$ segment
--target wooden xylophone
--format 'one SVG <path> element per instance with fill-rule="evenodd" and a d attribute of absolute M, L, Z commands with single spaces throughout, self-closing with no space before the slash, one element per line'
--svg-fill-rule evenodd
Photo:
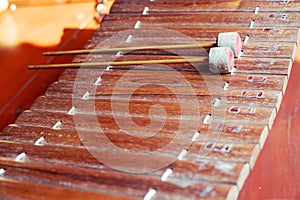
<path fill-rule="evenodd" d="M 242 53 L 235 61 L 235 69 L 227 74 L 212 73 L 208 70 L 207 55 L 211 48 L 179 49 L 170 51 L 165 49 L 120 51 L 112 53 L 79 55 L 72 62 L 82 64 L 103 61 L 127 61 L 175 58 L 187 59 L 199 56 L 204 57 L 204 62 L 194 62 L 162 64 L 113 66 L 113 63 L 102 68 L 96 67 L 65 70 L 58 80 L 49 87 L 44 96 L 39 97 L 30 109 L 21 114 L 15 123 L 5 128 L 0 135 L 0 193 L 1 199 L 60 199 L 64 198 L 83 199 L 237 199 L 239 192 L 253 167 L 271 128 L 285 91 L 293 61 L 299 33 L 299 1 L 207 1 L 188 0 L 183 2 L 176 0 L 116 0 L 111 9 L 111 14 L 105 16 L 100 27 L 86 45 L 86 49 L 111 48 L 140 45 L 179 44 L 202 42 L 215 43 L 219 32 L 238 32 L 243 40 Z"/>

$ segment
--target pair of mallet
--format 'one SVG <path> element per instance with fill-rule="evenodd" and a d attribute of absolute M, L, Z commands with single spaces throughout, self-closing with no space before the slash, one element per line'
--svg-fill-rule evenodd
<path fill-rule="evenodd" d="M 43 55 L 53 56 L 54 55 L 84 54 L 95 54 L 116 52 L 123 51 L 143 50 L 164 49 L 183 49 L 192 48 L 207 47 L 211 47 L 209 53 L 209 67 L 211 72 L 218 73 L 228 73 L 232 71 L 234 67 L 234 57 L 238 57 L 241 52 L 241 48 L 242 44 L 240 36 L 237 32 L 225 32 L 218 35 L 217 43 L 217 47 L 213 47 L 215 43 L 204 43 L 176 45 L 145 46 L 139 47 L 131 47 L 109 48 L 95 49 L 62 51 L 50 52 L 44 52 Z M 60 64 L 38 65 L 34 65 L 27 67 L 30 69 L 57 68 L 78 68 L 83 67 L 88 68 L 92 68 L 111 65 L 112 66 L 131 65 L 154 64 L 186 63 L 189 62 L 191 63 L 196 62 L 203 62 L 206 60 L 203 58 L 191 58 L 187 59 L 176 59 L 154 60 L 123 61 L 104 62 L 84 63 L 74 63 Z"/>

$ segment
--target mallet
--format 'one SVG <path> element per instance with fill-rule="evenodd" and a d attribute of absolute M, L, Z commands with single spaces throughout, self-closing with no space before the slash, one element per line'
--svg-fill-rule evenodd
<path fill-rule="evenodd" d="M 209 47 L 213 47 L 214 43 L 208 42 L 203 42 L 199 43 L 185 44 L 174 45 L 170 45 L 148 46 L 143 46 L 127 47 L 107 48 L 95 49 L 75 50 L 59 51 L 49 52 L 45 52 L 42 54 L 48 56 L 59 55 L 82 54 L 91 54 L 108 53 L 122 51 L 144 50 L 163 49 L 177 49 L 182 48 L 180 49 L 190 48 Z M 235 57 L 237 57 L 240 55 L 241 51 L 242 44 L 240 36 L 237 32 L 225 32 L 223 33 L 219 33 L 217 41 L 217 46 L 220 47 L 229 47 L 231 48 L 233 52 Z"/>
<path fill-rule="evenodd" d="M 155 64 L 162 64 L 181 63 L 185 63 L 189 62 L 191 63 L 200 62 L 204 62 L 206 58 L 198 58 L 176 59 L 154 60 L 148 60 L 126 61 L 121 61 L 105 62 L 83 63 L 73 63 L 59 64 L 37 65 L 28 66 L 29 69 L 39 69 L 60 68 L 104 68 L 108 66 L 113 66 L 132 65 Z M 227 73 L 231 72 L 234 66 L 234 53 L 230 47 L 215 47 L 210 49 L 209 56 L 209 67 L 211 72 L 218 73 Z"/>

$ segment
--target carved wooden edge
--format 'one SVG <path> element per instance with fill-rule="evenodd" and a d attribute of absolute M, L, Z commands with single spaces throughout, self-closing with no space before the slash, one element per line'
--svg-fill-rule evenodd
<path fill-rule="evenodd" d="M 300 37 L 300 28 L 298 28 L 298 33 L 296 37 L 297 39 L 296 43 L 297 47 L 298 47 L 300 40 L 299 41 Z"/>
<path fill-rule="evenodd" d="M 292 61 L 294 61 L 296 55 L 297 47 L 298 46 L 297 43 L 294 43 L 294 48 L 293 52 L 291 56 Z"/>
<path fill-rule="evenodd" d="M 277 113 L 276 109 L 274 108 L 270 115 L 269 120 L 269 125 L 268 123 L 269 129 L 271 129 L 275 120 Z"/>
<path fill-rule="evenodd" d="M 237 186 L 235 185 L 233 185 L 229 191 L 226 197 L 226 200 L 235 200 L 237 199 L 239 194 L 239 190 Z"/>
<path fill-rule="evenodd" d="M 288 82 L 288 77 L 285 77 L 283 82 L 282 89 L 282 94 L 284 95 L 286 91 Z"/>
<path fill-rule="evenodd" d="M 264 145 L 269 133 L 269 129 L 268 126 L 265 126 L 265 127 L 262 132 L 260 137 L 259 144 L 261 151 L 263 149 Z"/>
<path fill-rule="evenodd" d="M 257 159 L 259 155 L 261 149 L 260 148 L 260 144 L 257 144 L 253 149 L 252 154 L 250 158 L 249 165 L 250 163 L 250 168 L 253 169 L 255 165 Z"/>
<path fill-rule="evenodd" d="M 243 187 L 244 184 L 246 180 L 250 173 L 251 168 L 249 164 L 247 162 L 243 167 L 241 171 L 240 172 L 239 177 L 237 181 L 236 185 L 233 185 L 228 192 L 226 198 L 226 200 L 234 200 L 238 199 L 239 193 Z"/>
<path fill-rule="evenodd" d="M 251 164 L 246 163 L 245 164 L 240 172 L 239 177 L 236 183 L 239 190 L 241 190 L 246 180 L 250 173 L 251 168 L 250 165 Z"/>

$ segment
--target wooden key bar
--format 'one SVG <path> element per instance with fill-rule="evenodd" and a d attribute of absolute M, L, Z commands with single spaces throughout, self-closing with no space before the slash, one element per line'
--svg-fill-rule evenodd
<path fill-rule="evenodd" d="M 257 101 L 257 104 L 255 103 L 252 105 L 267 105 L 274 106 L 278 109 L 282 98 L 282 91 L 277 91 L 265 89 L 261 90 L 257 90 L 253 88 L 241 88 L 233 89 L 229 87 L 227 91 L 221 88 L 218 90 L 209 90 L 204 88 L 200 88 L 194 89 L 196 96 L 195 98 L 203 98 L 200 96 L 208 96 L 208 98 L 213 98 L 213 100 L 220 98 L 223 98 L 222 94 L 224 94 L 224 97 L 227 101 L 227 98 L 233 98 L 237 105 L 241 102 L 246 101 Z M 74 82 L 63 82 L 54 83 L 50 86 L 45 96 L 51 97 L 68 98 L 82 98 L 85 93 L 91 89 L 91 85 L 80 85 L 80 89 L 73 91 Z M 135 91 L 131 98 L 138 100 L 145 99 L 150 101 L 155 100 L 169 102 L 176 101 L 176 96 L 180 96 L 184 98 L 183 93 L 179 93 L 175 95 L 174 93 L 162 94 L 157 91 L 157 87 L 152 87 L 148 86 L 141 90 Z M 91 93 L 90 95 L 90 99 L 111 99 L 112 92 L 113 90 L 113 86 L 101 86 L 99 90 L 95 94 Z M 120 99 L 123 94 L 125 99 L 126 95 L 130 94 L 127 87 L 123 87 L 118 89 L 118 93 L 116 93 Z M 186 101 L 189 102 L 188 98 Z"/>
<path fill-rule="evenodd" d="M 74 177 L 78 176 L 80 182 L 80 176 L 95 174 L 98 180 L 101 181 L 104 185 L 111 184 L 116 181 L 115 178 L 120 179 L 128 179 L 127 183 L 122 182 L 117 182 L 113 185 L 117 187 L 123 184 L 127 184 L 127 186 L 138 189 L 149 186 L 149 184 L 155 184 L 152 182 L 156 180 L 156 184 L 160 185 L 167 190 L 172 189 L 170 188 L 176 189 L 176 185 L 181 184 L 175 179 L 182 178 L 187 181 L 185 189 L 192 187 L 198 186 L 204 183 L 201 179 L 207 180 L 218 185 L 222 186 L 222 182 L 228 183 L 236 181 L 241 175 L 244 179 L 247 175 L 247 165 L 239 163 L 227 163 L 233 167 L 229 170 L 219 169 L 218 166 L 222 162 L 226 163 L 226 161 L 202 160 L 204 161 L 199 160 L 196 164 L 187 161 L 176 161 L 173 165 L 175 173 L 175 177 L 170 177 L 170 181 L 163 182 L 159 180 L 164 170 L 164 169 L 151 173 L 149 177 L 142 174 L 136 174 L 130 179 L 131 174 L 126 174 L 111 170 L 92 158 L 85 149 L 77 149 L 76 155 L 68 155 L 71 149 L 72 148 L 62 147 L 51 148 L 51 146 L 37 146 L 23 143 L 22 145 L 23 149 L 19 147 L 13 151 L 18 152 L 27 149 L 26 160 L 23 165 L 32 163 L 30 168 L 34 168 L 40 166 L 33 163 L 40 161 L 40 165 L 44 165 L 43 158 L 46 156 L 38 152 L 42 150 L 49 151 L 49 156 L 46 165 L 53 165 L 54 160 L 51 159 L 51 153 L 53 157 L 58 153 L 65 150 L 65 154 L 61 156 L 61 160 L 70 164 L 76 162 L 81 163 L 81 166 L 76 168 L 77 170 L 70 171 L 72 168 L 62 165 L 64 163 L 57 163 L 56 167 L 48 167 L 45 169 L 57 171 L 60 167 L 62 172 L 70 174 L 76 173 L 72 176 Z M 12 152 L 11 150 L 22 143 L 2 142 L 0 144 L 1 148 L 1 152 L 7 151 Z M 191 179 L 187 176 L 193 171 L 207 171 L 203 177 L 195 177 Z M 219 172 L 214 175 L 209 169 L 211 165 Z M 6 162 L 0 160 L 0 165 L 9 170 L 9 166 L 4 164 Z M 234 174 L 245 173 L 238 176 L 229 175 L 231 170 L 236 171 L 236 173 Z M 84 159 L 88 162 L 80 162 L 79 159 L 83 156 L 87 157 Z M 32 172 L 31 176 L 34 176 L 35 170 L 28 173 L 29 179 Z M 149 180 L 142 183 L 143 185 L 138 184 L 143 179 Z M 189 170 L 184 170 L 184 164 L 187 165 Z M 94 186 L 98 186 L 101 193 L 101 183 Z M 16 165 L 22 164 L 22 162 L 17 162 Z M 112 153 L 105 151 L 106 155 Z M 101 165 L 102 170 L 98 170 Z M 56 180 L 54 184 L 58 184 Z M 198 185 L 194 183 L 198 181 Z M 197 168 L 198 165 L 202 166 Z M 7 175 L 9 176 L 9 171 Z M 46 174 L 47 170 L 45 170 Z"/>
<path fill-rule="evenodd" d="M 184 2 L 177 0 L 116 0 L 111 9 L 111 14 L 104 16 L 101 26 L 86 44 L 84 50 L 76 50 L 52 52 L 43 52 L 49 56 L 76 55 L 72 63 L 62 63 L 58 65 L 32 65 L 28 68 L 40 68 L 73 67 L 64 71 L 57 81 L 50 86 L 44 96 L 38 97 L 29 110 L 24 111 L 15 122 L 0 132 L 0 196 L 7 199 L 17 198 L 112 199 L 174 200 L 191 199 L 237 199 L 240 191 L 254 166 L 272 127 L 286 89 L 299 38 L 300 14 L 298 9 L 300 1 L 218 0 L 188 0 Z M 97 1 L 96 10 L 98 16 L 108 9 L 105 1 Z"/>
<path fill-rule="evenodd" d="M 111 13 L 143 13 L 145 14 L 159 12 L 161 13 L 166 12 L 186 12 L 221 11 L 229 11 L 250 12 L 254 12 L 258 6 L 258 11 L 264 12 L 267 11 L 298 11 L 299 5 L 300 7 L 300 2 L 293 1 L 287 4 L 285 4 L 278 2 L 274 2 L 268 1 L 262 2 L 248 1 L 244 0 L 242 1 L 236 1 L 236 3 L 229 1 L 220 2 L 186 1 L 183 3 L 179 1 L 169 1 L 171 2 L 155 1 L 152 2 L 148 1 L 127 1 L 126 3 L 117 1 L 111 8 Z M 144 11 L 146 6 L 147 7 L 146 11 Z"/>
<path fill-rule="evenodd" d="M 41 138 L 44 138 L 43 142 L 39 144 L 43 145 L 45 144 L 55 146 L 55 145 L 70 146 L 82 146 L 83 144 L 81 140 L 78 132 L 74 129 L 65 129 L 57 130 L 50 128 L 41 127 L 37 127 L 25 125 L 24 126 L 20 125 L 12 124 L 4 129 L 0 137 L 1 140 L 7 140 L 16 142 L 35 143 Z M 259 144 L 262 148 L 268 133 L 267 127 L 260 125 L 238 125 L 225 123 L 214 126 L 208 127 L 207 125 L 203 125 L 197 129 L 201 135 L 194 141 L 202 141 L 213 142 L 217 141 L 226 143 L 243 144 L 251 143 L 254 144 Z M 125 138 L 125 134 L 119 133 L 117 129 L 109 129 L 111 130 L 105 134 L 111 138 L 118 138 L 121 136 Z M 172 137 L 172 135 L 166 131 L 165 133 L 161 133 L 165 138 Z M 139 133 L 143 136 L 150 136 L 146 133 Z M 189 139 L 191 138 L 185 137 L 183 135 L 182 139 Z M 209 137 L 207 137 L 208 131 L 211 133 Z M 91 134 L 90 132 L 85 134 Z"/>
<path fill-rule="evenodd" d="M 68 192 L 72 193 L 63 195 L 73 199 L 80 199 L 84 197 L 91 197 L 128 200 L 133 199 L 141 199 L 148 191 L 143 189 L 139 190 L 142 187 L 134 187 L 131 184 L 131 188 L 127 190 L 117 185 L 112 187 L 109 194 L 103 194 L 102 192 L 113 185 L 108 183 L 109 181 L 106 177 L 107 184 L 98 181 L 109 173 L 103 175 L 98 174 L 96 170 L 82 170 L 78 169 L 75 171 L 70 167 L 53 166 L 46 164 L 37 165 L 33 162 L 11 164 L 13 163 L 6 159 L 3 164 L 7 166 L 8 170 L 8 175 L 11 174 L 11 177 L 5 178 L 1 185 L 11 191 L 12 184 L 16 184 L 17 187 L 23 184 L 26 189 L 30 186 L 41 190 L 41 192 L 36 192 L 33 194 L 40 194 L 39 197 L 62 197 L 57 193 L 53 193 L 48 196 L 48 193 L 45 188 L 49 189 L 64 188 L 56 191 Z M 229 193 L 228 199 L 232 199 L 232 196 L 237 196 L 237 188 L 233 185 L 227 184 L 199 183 L 194 186 L 187 186 L 180 189 L 180 185 L 176 187 L 176 181 L 173 188 L 163 187 L 164 189 L 159 190 L 157 195 L 161 197 L 170 196 L 170 200 L 179 195 L 182 199 L 189 198 L 191 194 L 184 194 L 184 197 L 179 194 L 172 194 L 171 189 L 177 188 L 178 192 L 184 192 L 185 189 L 192 188 L 197 189 L 197 191 L 203 191 L 202 197 L 212 197 L 225 196 Z M 80 185 L 86 185 L 82 184 L 77 185 L 73 184 L 72 187 L 74 191 L 67 187 L 59 187 L 60 185 L 57 185 L 57 181 L 54 183 L 37 185 L 29 181 L 19 180 L 18 176 L 22 173 L 25 173 L 21 169 L 27 169 L 33 172 L 29 175 L 34 179 L 39 178 L 37 176 L 46 177 L 42 179 L 45 181 L 50 179 L 52 182 L 60 178 L 56 173 L 50 173 L 56 170 L 63 171 L 61 170 L 68 171 L 73 170 L 70 174 L 79 179 L 79 183 L 84 183 L 84 180 L 80 178 L 86 173 L 89 174 L 95 172 L 97 173 L 91 176 L 95 177 L 87 182 L 89 186 L 94 188 L 92 190 Z M 50 167 L 54 170 L 48 171 L 42 170 L 42 167 L 46 168 Z M 211 187 L 213 190 L 209 192 L 205 192 L 206 187 Z M 20 170 L 11 173 L 14 168 L 19 168 Z M 9 196 L 8 192 L 1 191 L 1 193 Z M 160 182 L 152 185 L 155 186 L 161 186 Z M 30 196 L 31 193 L 27 194 L 25 193 L 25 197 Z M 110 182 L 117 181 L 112 178 Z M 62 182 L 60 186 L 63 186 L 64 182 Z M 69 179 L 63 179 L 67 182 Z M 141 186 L 146 188 L 146 185 Z M 78 195 L 76 198 L 74 194 Z"/>
<path fill-rule="evenodd" d="M 122 100 L 118 101 L 118 99 L 110 101 L 111 100 L 91 101 L 87 101 L 71 99 L 48 99 L 52 100 L 49 104 L 41 102 L 44 99 L 40 99 L 40 102 L 35 104 L 32 109 L 35 110 L 45 110 L 50 112 L 54 112 L 67 113 L 72 106 L 72 102 L 76 109 L 76 113 L 81 114 L 87 114 L 108 115 L 112 114 L 115 116 L 125 116 L 128 111 L 132 117 L 140 118 L 141 117 L 148 118 L 148 110 L 154 103 L 153 102 L 141 101 L 136 102 L 132 101 L 128 104 L 128 102 Z M 196 115 L 194 109 L 199 106 L 199 113 L 212 113 L 212 115 L 216 115 L 215 120 L 219 117 L 218 114 L 222 116 L 222 112 L 226 112 L 226 119 L 234 121 L 235 116 L 240 117 L 244 117 L 245 121 L 249 117 L 256 121 L 260 121 L 259 119 L 255 119 L 260 117 L 257 113 L 261 114 L 261 122 L 267 124 L 269 123 L 264 120 L 268 117 L 263 117 L 269 115 L 273 112 L 273 108 L 267 108 L 246 106 L 232 105 L 226 105 L 226 108 L 221 108 L 217 107 L 212 109 L 210 105 L 200 104 L 197 106 L 189 106 L 181 102 L 176 103 L 166 102 L 168 103 L 160 102 L 158 104 L 164 107 L 167 113 L 167 119 L 179 120 L 178 116 L 184 120 L 191 120 L 194 118 L 200 120 L 200 116 Z M 151 119 L 157 118 L 161 118 L 163 114 L 151 115 Z M 122 108 L 127 106 L 127 103 L 131 109 L 125 112 Z M 90 107 L 91 103 L 95 104 L 96 110 Z M 62 110 L 55 109 L 54 105 L 58 105 Z M 111 112 L 111 106 L 115 107 L 114 108 L 114 113 Z M 184 112 L 179 112 L 184 108 Z M 250 121 L 249 124 L 253 124 Z M 254 115 L 250 117 L 251 114 Z M 236 108 L 237 110 L 233 109 Z"/>
<path fill-rule="evenodd" d="M 299 28 L 277 27 L 272 27 L 272 24 L 265 27 L 256 27 L 252 28 L 246 27 L 235 27 L 221 26 L 217 27 L 209 26 L 204 27 L 200 26 L 199 27 L 193 26 L 180 26 L 178 25 L 162 27 L 172 31 L 175 31 L 181 33 L 195 41 L 215 41 L 219 33 L 224 32 L 238 32 L 244 43 L 247 36 L 249 42 L 268 42 L 272 41 L 281 42 L 290 42 L 297 43 L 299 36 Z M 124 31 L 124 29 L 119 27 L 101 27 L 100 29 L 96 30 L 93 37 L 90 42 L 85 45 L 87 48 L 91 48 L 89 46 L 96 42 L 102 42 L 108 39 L 114 39 L 114 36 L 125 41 L 129 36 L 121 33 L 123 32 L 131 35 L 131 40 L 140 39 L 138 38 L 153 39 L 153 35 L 146 29 L 144 31 L 143 27 L 137 30 Z M 157 32 L 155 37 L 156 39 L 163 38 L 167 40 L 171 39 L 163 32 Z"/>
<path fill-rule="evenodd" d="M 174 88 L 174 93 L 177 94 L 181 94 L 182 92 L 175 93 L 175 91 L 179 91 L 174 87 L 180 87 L 187 91 L 187 87 L 192 87 L 196 91 L 200 88 L 204 88 L 211 87 L 208 89 L 222 88 L 224 83 L 230 83 L 230 87 L 233 89 L 241 88 L 239 89 L 263 89 L 276 90 L 283 91 L 287 80 L 286 76 L 276 75 L 269 75 L 247 74 L 237 74 L 233 75 L 229 74 L 225 74 L 221 76 L 217 75 L 212 75 L 211 73 L 187 72 L 168 71 L 164 77 L 159 77 L 161 71 L 130 70 L 109 70 L 102 74 L 101 73 L 102 79 L 101 84 L 97 91 L 101 92 L 100 91 L 101 86 L 108 85 L 112 85 L 113 86 L 118 85 L 116 89 L 128 86 L 132 86 L 136 85 L 140 87 L 141 86 L 145 85 L 145 87 L 151 86 L 156 87 L 160 85 L 172 88 Z M 94 74 L 96 80 L 99 74 Z M 206 82 L 209 77 L 210 83 Z M 91 90 L 96 87 L 91 86 Z M 122 83 L 117 81 L 122 80 Z M 125 74 L 127 76 L 124 78 Z"/>
<path fill-rule="evenodd" d="M 47 184 L 40 184 L 35 182 L 29 181 L 24 181 L 19 179 L 5 178 L 2 177 L 0 183 L 1 188 L 0 193 L 1 197 L 8 199 L 14 196 L 21 196 L 26 199 L 43 198 L 49 198 L 53 199 L 62 198 L 67 198 L 76 200 L 80 200 L 83 198 L 93 198 L 119 200 L 133 200 L 138 198 L 120 196 L 113 194 L 102 193 L 98 191 L 93 192 L 86 190 L 80 190 L 77 188 L 63 187 L 59 186 L 55 186 Z M 24 173 L 17 175 L 21 177 Z M 15 164 L 15 168 L 19 167 Z M 18 166 L 21 167 L 21 165 Z"/>
<path fill-rule="evenodd" d="M 219 13 L 217 12 L 203 12 L 199 13 L 194 13 L 190 14 L 184 13 L 178 13 L 174 14 L 170 13 L 166 13 L 143 15 L 127 13 L 125 14 L 112 14 L 105 16 L 105 17 L 102 23 L 102 27 L 111 27 L 134 28 L 139 21 L 139 26 L 135 28 L 144 27 L 160 27 L 173 26 L 175 22 L 175 24 L 181 26 L 206 26 L 210 25 L 215 26 L 229 26 L 254 27 L 266 27 L 271 25 L 275 27 L 299 27 L 300 13 L 295 12 L 287 14 L 287 13 L 270 12 L 266 13 L 259 13 L 255 15 L 254 13 L 224 12 Z"/>

